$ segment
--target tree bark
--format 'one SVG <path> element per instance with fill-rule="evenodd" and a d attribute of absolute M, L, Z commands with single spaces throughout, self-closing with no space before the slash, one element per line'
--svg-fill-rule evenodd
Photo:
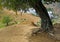
<path fill-rule="evenodd" d="M 47 10 L 44 5 L 43 5 L 41 1 L 37 2 L 36 1 L 36 5 L 35 3 L 33 7 L 34 8 L 41 19 L 41 28 L 45 31 L 49 32 L 54 30 L 53 25 L 49 16 Z"/>
<path fill-rule="evenodd" d="M 19 15 L 17 13 L 17 9 L 15 12 L 16 12 L 16 15 Z"/>
<path fill-rule="evenodd" d="M 21 17 L 22 15 L 23 11 L 22 13 L 21 11 Z"/>
<path fill-rule="evenodd" d="M 10 24 L 6 23 L 6 27 L 7 26 Z"/>

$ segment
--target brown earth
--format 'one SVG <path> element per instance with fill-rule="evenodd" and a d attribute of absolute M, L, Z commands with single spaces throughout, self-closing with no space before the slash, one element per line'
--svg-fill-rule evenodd
<path fill-rule="evenodd" d="M 38 28 L 40 28 L 33 25 L 32 24 L 33 21 L 34 23 L 38 21 L 39 19 L 39 17 L 33 16 L 29 14 L 25 14 L 24 12 L 23 16 L 19 16 L 20 15 L 19 13 L 18 17 L 15 18 L 14 14 L 11 14 L 11 17 L 12 15 L 15 19 L 16 20 L 24 19 L 24 18 L 28 20 L 21 23 L 14 25 L 6 27 L 0 29 L 0 42 L 60 42 L 60 24 L 56 24 L 54 25 L 55 31 L 55 35 L 53 36 L 51 36 L 47 33 L 38 33 L 38 34 L 33 36 L 31 35 L 32 33 L 32 29 Z"/>
<path fill-rule="evenodd" d="M 51 38 L 47 33 L 41 33 L 36 35 L 37 35 L 31 36 L 31 29 L 33 29 L 33 28 L 39 28 L 34 26 L 29 26 L 29 25 L 20 25 L 18 24 L 18 25 L 13 25 L 13 26 L 10 26 L 5 28 L 0 29 L 0 42 L 60 42 L 60 40 L 55 39 Z M 60 35 L 60 34 L 59 34 Z M 60 37 L 60 36 L 59 37 Z"/>
<path fill-rule="evenodd" d="M 2 20 L 3 16 L 11 16 L 9 17 L 13 19 L 12 23 L 13 22 L 15 22 L 16 21 L 20 23 L 21 24 L 32 24 L 33 21 L 35 23 L 40 20 L 40 18 L 32 15 L 33 14 L 23 13 L 22 12 L 22 17 L 20 12 L 19 11 L 17 16 L 14 11 L 10 10 L 12 11 L 4 9 L 3 11 L 4 13 L 0 15 L 1 16 L 0 20 Z M 25 19 L 25 20 L 24 21 L 24 19 Z"/>

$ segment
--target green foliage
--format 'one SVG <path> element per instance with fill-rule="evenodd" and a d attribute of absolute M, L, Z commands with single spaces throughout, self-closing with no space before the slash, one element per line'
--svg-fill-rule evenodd
<path fill-rule="evenodd" d="M 3 19 L 3 23 L 7 25 L 6 26 L 10 25 L 8 24 L 13 20 L 8 16 L 4 16 Z"/>
<path fill-rule="evenodd" d="M 6 26 L 2 23 L 0 23 L 0 28 L 4 27 Z"/>
<path fill-rule="evenodd" d="M 3 0 L 0 0 L 0 9 L 2 9 L 1 1 Z"/>
<path fill-rule="evenodd" d="M 2 6 L 7 8 L 10 9 L 14 10 L 15 12 L 22 9 L 22 10 L 26 10 L 30 7 L 34 6 L 34 4 L 36 4 L 38 2 L 42 1 L 42 0 L 0 0 L 0 7 L 2 4 Z M 54 2 L 54 1 L 54 0 L 45 0 L 43 1 L 47 2 Z M 60 0 L 55 0 L 55 1 L 58 1 Z"/>
<path fill-rule="evenodd" d="M 3 3 L 2 6 L 8 8 L 6 9 L 10 9 L 11 11 L 11 9 L 15 11 L 17 16 L 17 11 L 20 10 L 26 10 L 27 6 L 28 7 L 26 3 L 25 5 L 25 1 L 21 0 L 2 0 L 1 4 L 2 3 Z"/>
<path fill-rule="evenodd" d="M 41 24 L 40 20 L 38 23 L 37 21 L 37 26 L 40 26 Z"/>
<path fill-rule="evenodd" d="M 5 27 L 5 26 L 0 19 L 0 28 Z"/>

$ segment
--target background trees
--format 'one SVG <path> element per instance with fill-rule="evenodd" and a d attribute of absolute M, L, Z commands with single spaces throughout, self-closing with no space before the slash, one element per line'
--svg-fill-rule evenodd
<path fill-rule="evenodd" d="M 13 10 L 16 12 L 16 16 L 17 15 L 17 11 L 22 10 L 26 10 L 27 6 L 24 2 L 23 4 L 23 0 L 2 0 L 1 3 L 3 7 L 8 9 Z"/>
<path fill-rule="evenodd" d="M 7 25 L 6 26 L 10 25 L 8 24 L 13 20 L 8 16 L 4 16 L 3 19 L 3 23 Z"/>

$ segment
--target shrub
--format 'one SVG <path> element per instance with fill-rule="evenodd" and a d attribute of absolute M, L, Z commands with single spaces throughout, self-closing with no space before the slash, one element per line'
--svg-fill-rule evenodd
<path fill-rule="evenodd" d="M 13 20 L 8 16 L 4 16 L 3 19 L 3 23 L 7 25 L 6 26 L 10 25 L 8 24 Z"/>
<path fill-rule="evenodd" d="M 37 24 L 39 26 L 42 24 L 40 23 L 42 22 L 38 21 Z"/>

